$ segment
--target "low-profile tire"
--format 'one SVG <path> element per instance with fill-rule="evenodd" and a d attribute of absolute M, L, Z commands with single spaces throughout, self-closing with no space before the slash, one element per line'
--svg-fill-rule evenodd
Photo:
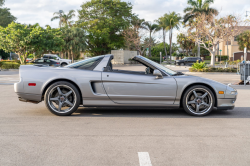
<path fill-rule="evenodd" d="M 66 66 L 67 64 L 66 63 L 62 63 L 61 66 L 62 67 Z"/>
<path fill-rule="evenodd" d="M 189 114 L 195 116 L 204 116 L 208 114 L 213 110 L 215 102 L 215 98 L 213 93 L 212 92 L 208 87 L 201 85 L 195 85 L 186 90 L 182 99 L 182 105 L 185 111 Z"/>
<path fill-rule="evenodd" d="M 70 115 L 75 112 L 78 108 L 80 103 L 80 93 L 76 87 L 72 84 L 68 82 L 64 81 L 58 81 L 49 86 L 50 87 L 46 90 L 45 97 L 45 104 L 46 106 L 49 110 L 52 113 L 59 116 L 66 116 Z"/>

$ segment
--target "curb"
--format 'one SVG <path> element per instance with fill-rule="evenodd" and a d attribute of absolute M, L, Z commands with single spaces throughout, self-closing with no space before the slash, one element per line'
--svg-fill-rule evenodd
<path fill-rule="evenodd" d="M 187 69 L 191 67 L 192 66 L 182 66 L 170 65 L 163 65 L 166 67 L 170 67 L 183 68 L 187 68 Z"/>
<path fill-rule="evenodd" d="M 206 74 L 210 75 L 208 74 L 213 75 L 217 75 L 215 74 L 220 75 L 239 75 L 237 73 L 223 72 L 184 72 L 182 73 L 189 74 Z"/>

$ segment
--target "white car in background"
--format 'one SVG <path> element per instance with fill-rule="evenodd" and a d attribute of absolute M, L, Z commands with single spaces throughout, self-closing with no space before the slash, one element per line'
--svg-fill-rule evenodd
<path fill-rule="evenodd" d="M 59 55 L 53 54 L 45 54 L 44 53 L 43 58 L 52 59 L 60 63 L 61 66 L 63 67 L 67 65 L 71 64 L 71 60 L 67 59 L 63 59 L 58 56 Z"/>

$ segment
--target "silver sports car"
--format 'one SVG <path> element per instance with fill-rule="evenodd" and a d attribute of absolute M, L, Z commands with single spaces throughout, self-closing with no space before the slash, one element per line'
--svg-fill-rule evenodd
<path fill-rule="evenodd" d="M 41 65 L 36 66 L 28 65 L 20 67 L 20 81 L 14 85 L 14 89 L 18 96 L 20 101 L 38 103 L 44 100 L 47 108 L 55 115 L 70 115 L 76 111 L 80 105 L 86 107 L 102 107 L 106 106 L 111 107 L 126 107 L 130 106 L 137 107 L 152 107 L 175 108 L 182 107 L 188 113 L 192 115 L 199 116 L 206 115 L 212 111 L 214 107 L 225 110 L 234 108 L 234 104 L 237 96 L 237 91 L 233 88 L 215 81 L 199 77 L 187 75 L 173 71 L 165 67 L 142 56 L 136 56 L 132 59 L 145 66 L 145 71 L 141 71 L 119 70 L 114 68 L 112 64 L 113 55 L 103 55 L 84 60 L 62 67 L 54 68 Z"/>

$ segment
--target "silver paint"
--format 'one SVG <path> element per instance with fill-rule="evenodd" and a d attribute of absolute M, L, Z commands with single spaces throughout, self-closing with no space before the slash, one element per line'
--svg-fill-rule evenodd
<path fill-rule="evenodd" d="M 102 71 L 106 67 L 112 55 L 105 55 L 101 62 L 91 71 L 78 69 L 58 67 L 59 68 L 47 67 L 39 67 L 30 65 L 20 66 L 20 81 L 14 84 L 14 89 L 18 96 L 24 99 L 36 101 L 42 101 L 44 92 L 46 91 L 46 87 L 53 81 L 64 80 L 73 82 L 80 90 L 83 106 L 164 106 L 169 107 L 171 106 L 176 107 L 180 106 L 180 100 L 185 90 L 190 86 L 200 84 L 210 87 L 217 99 L 217 106 L 234 106 L 231 102 L 236 100 L 237 95 L 232 95 L 231 92 L 236 90 L 230 87 L 215 81 L 199 77 L 187 75 L 172 76 L 164 71 L 156 67 L 155 68 L 165 74 L 162 79 L 157 78 L 153 75 L 140 75 L 124 73 L 106 72 Z M 36 83 L 36 86 L 28 86 L 28 83 Z M 224 91 L 224 94 L 219 94 L 218 91 Z M 140 59 L 141 56 L 135 56 Z"/>

